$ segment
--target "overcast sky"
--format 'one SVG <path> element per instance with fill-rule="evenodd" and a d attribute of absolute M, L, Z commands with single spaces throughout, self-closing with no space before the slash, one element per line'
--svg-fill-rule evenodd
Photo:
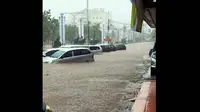
<path fill-rule="evenodd" d="M 112 12 L 112 19 L 116 21 L 127 23 L 130 23 L 131 15 L 131 4 L 130 0 L 89 0 L 89 9 L 96 8 L 103 8 L 107 11 L 108 10 Z M 43 10 L 46 10 L 51 9 L 52 16 L 58 18 L 61 12 L 73 12 L 83 10 L 85 7 L 86 9 L 86 0 L 43 0 Z"/>

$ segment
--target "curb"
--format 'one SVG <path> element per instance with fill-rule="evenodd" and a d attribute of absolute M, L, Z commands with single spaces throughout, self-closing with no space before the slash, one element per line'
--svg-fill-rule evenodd
<path fill-rule="evenodd" d="M 143 83 L 139 93 L 133 106 L 131 112 L 156 112 L 155 107 L 156 109 L 156 95 L 155 93 L 156 89 L 155 91 L 156 85 L 156 81 L 154 80 L 150 81 L 147 81 Z"/>

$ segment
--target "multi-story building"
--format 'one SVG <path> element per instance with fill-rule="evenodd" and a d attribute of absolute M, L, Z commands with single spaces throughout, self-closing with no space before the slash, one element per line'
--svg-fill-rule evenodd
<path fill-rule="evenodd" d="M 89 9 L 88 11 L 89 15 L 88 13 L 89 17 L 89 21 L 91 24 L 98 23 L 105 24 L 107 27 L 108 21 L 108 19 L 112 19 L 111 12 L 107 12 L 102 8 L 99 9 L 97 8 L 93 9 Z M 85 25 L 87 22 L 87 10 L 85 9 L 83 10 L 78 12 L 74 12 L 66 15 L 66 23 L 70 25 L 78 25 L 80 21 L 80 18 L 85 18 L 84 21 Z"/>

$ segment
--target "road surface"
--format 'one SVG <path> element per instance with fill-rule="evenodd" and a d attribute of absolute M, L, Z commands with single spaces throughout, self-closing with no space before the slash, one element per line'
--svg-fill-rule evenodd
<path fill-rule="evenodd" d="M 140 87 L 141 78 L 137 73 L 142 72 L 137 69 L 137 65 L 141 65 L 143 57 L 147 55 L 149 50 L 154 45 L 151 43 L 138 43 L 136 44 L 131 44 L 127 45 L 127 50 L 123 51 L 118 51 L 114 52 L 104 53 L 101 55 L 95 55 L 95 62 L 89 63 L 78 63 L 56 64 L 43 64 L 43 98 L 44 102 L 48 104 L 52 108 L 54 112 L 119 112 L 126 111 L 133 104 L 127 99 L 133 98 Z"/>

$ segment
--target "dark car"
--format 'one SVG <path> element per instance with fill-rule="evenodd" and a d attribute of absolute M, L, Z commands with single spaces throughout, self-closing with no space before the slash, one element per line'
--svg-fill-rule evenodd
<path fill-rule="evenodd" d="M 126 46 L 123 44 L 116 44 L 115 46 L 116 50 L 126 50 Z"/>
<path fill-rule="evenodd" d="M 116 47 L 113 45 L 109 45 L 111 51 L 116 51 Z"/>
<path fill-rule="evenodd" d="M 110 52 L 111 50 L 111 49 L 110 45 L 104 44 L 100 44 L 100 48 L 101 47 L 103 52 Z"/>
<path fill-rule="evenodd" d="M 152 54 L 155 50 L 156 52 L 156 41 L 153 48 L 149 50 L 149 56 L 151 57 Z"/>
<path fill-rule="evenodd" d="M 151 59 L 151 76 L 154 77 L 155 77 L 157 73 L 156 64 L 156 44 L 155 42 L 153 49 L 152 48 L 149 52 Z"/>

